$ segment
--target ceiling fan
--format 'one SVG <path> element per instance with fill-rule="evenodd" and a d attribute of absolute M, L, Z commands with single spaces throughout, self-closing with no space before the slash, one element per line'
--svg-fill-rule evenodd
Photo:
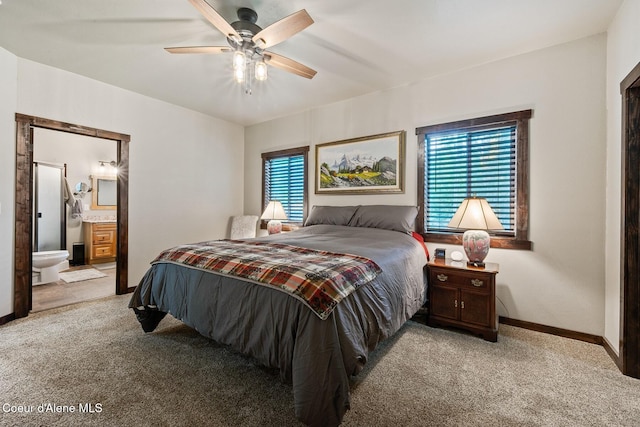
<path fill-rule="evenodd" d="M 247 8 L 238 8 L 237 15 L 239 20 L 230 24 L 212 7 L 204 0 L 188 0 L 192 5 L 212 24 L 227 37 L 228 46 L 204 46 L 170 47 L 164 49 L 169 52 L 176 54 L 203 53 L 213 54 L 234 52 L 233 62 L 234 78 L 238 83 L 244 83 L 245 92 L 251 94 L 251 82 L 254 78 L 259 81 L 267 78 L 267 64 L 291 73 L 310 79 L 315 76 L 316 71 L 296 61 L 278 54 L 265 50 L 287 39 L 301 31 L 314 22 L 307 12 L 303 9 L 284 18 L 263 29 L 256 24 L 257 14 L 254 10 Z"/>

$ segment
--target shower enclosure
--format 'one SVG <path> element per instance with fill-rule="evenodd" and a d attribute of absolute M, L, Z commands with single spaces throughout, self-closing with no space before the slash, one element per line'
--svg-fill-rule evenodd
<path fill-rule="evenodd" d="M 63 166 L 41 162 L 34 162 L 33 216 L 33 251 L 37 252 L 66 249 L 66 219 L 65 196 L 65 185 L 66 165 Z"/>

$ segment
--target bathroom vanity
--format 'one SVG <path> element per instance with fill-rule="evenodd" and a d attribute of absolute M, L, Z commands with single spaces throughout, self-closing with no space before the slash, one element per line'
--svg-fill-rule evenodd
<path fill-rule="evenodd" d="M 111 262 L 115 261 L 117 252 L 116 245 L 117 227 L 115 221 L 83 221 L 83 227 L 85 250 L 85 257 L 87 264 L 91 264 Z"/>

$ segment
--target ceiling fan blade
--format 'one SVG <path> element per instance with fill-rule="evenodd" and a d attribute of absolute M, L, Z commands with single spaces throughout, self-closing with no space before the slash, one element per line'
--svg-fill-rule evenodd
<path fill-rule="evenodd" d="M 168 52 L 175 54 L 189 54 L 193 53 L 214 54 L 223 53 L 232 51 L 231 47 L 225 46 L 192 46 L 188 47 L 169 47 L 164 49 Z"/>
<path fill-rule="evenodd" d="M 274 53 L 268 52 L 264 52 L 263 56 L 267 64 L 274 66 L 283 70 L 306 78 L 311 79 L 316 75 L 316 71 L 304 65 L 286 57 Z"/>
<path fill-rule="evenodd" d="M 310 25 L 314 22 L 305 9 L 303 9 L 274 23 L 255 34 L 252 40 L 255 43 L 260 47 L 264 49 L 277 44 L 287 39 L 301 31 Z"/>
<path fill-rule="evenodd" d="M 192 5 L 212 24 L 227 37 L 234 39 L 239 42 L 243 40 L 235 29 L 212 7 L 204 0 L 189 0 Z"/>

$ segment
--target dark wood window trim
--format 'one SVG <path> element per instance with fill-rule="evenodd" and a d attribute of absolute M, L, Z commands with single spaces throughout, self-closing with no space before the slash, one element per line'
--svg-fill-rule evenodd
<path fill-rule="evenodd" d="M 266 161 L 281 157 L 287 157 L 301 155 L 304 157 L 304 164 L 303 205 L 303 220 L 301 224 L 289 223 L 283 223 L 283 230 L 287 231 L 299 225 L 301 226 L 306 219 L 308 212 L 308 159 L 309 145 L 300 147 L 282 150 L 267 152 L 261 154 L 262 160 L 262 198 L 261 209 L 264 210 L 267 206 L 265 182 L 265 169 Z M 261 219 L 260 224 L 260 229 L 266 229 L 267 221 Z"/>
<path fill-rule="evenodd" d="M 117 186 L 117 250 L 116 273 L 116 295 L 134 291 L 135 287 L 128 287 L 128 197 L 129 145 L 130 139 L 129 135 L 103 130 L 16 113 L 15 117 L 16 125 L 15 224 L 14 260 L 14 318 L 26 317 L 31 307 L 31 295 L 32 240 L 31 242 L 33 186 L 32 166 L 33 162 L 33 128 L 41 128 L 113 140 L 117 142 L 118 181 Z"/>
<path fill-rule="evenodd" d="M 470 129 L 490 125 L 498 125 L 502 123 L 517 123 L 516 144 L 516 214 L 515 237 L 507 236 L 492 235 L 491 246 L 497 248 L 532 250 L 532 243 L 528 237 L 529 215 L 529 120 L 532 116 L 532 109 L 514 112 L 415 128 L 418 139 L 418 203 L 420 207 L 424 207 L 425 171 L 425 134 L 456 129 Z M 417 219 L 417 231 L 421 233 L 428 242 L 462 245 L 462 233 L 456 232 L 445 233 L 424 231 L 424 209 L 420 209 Z"/>

